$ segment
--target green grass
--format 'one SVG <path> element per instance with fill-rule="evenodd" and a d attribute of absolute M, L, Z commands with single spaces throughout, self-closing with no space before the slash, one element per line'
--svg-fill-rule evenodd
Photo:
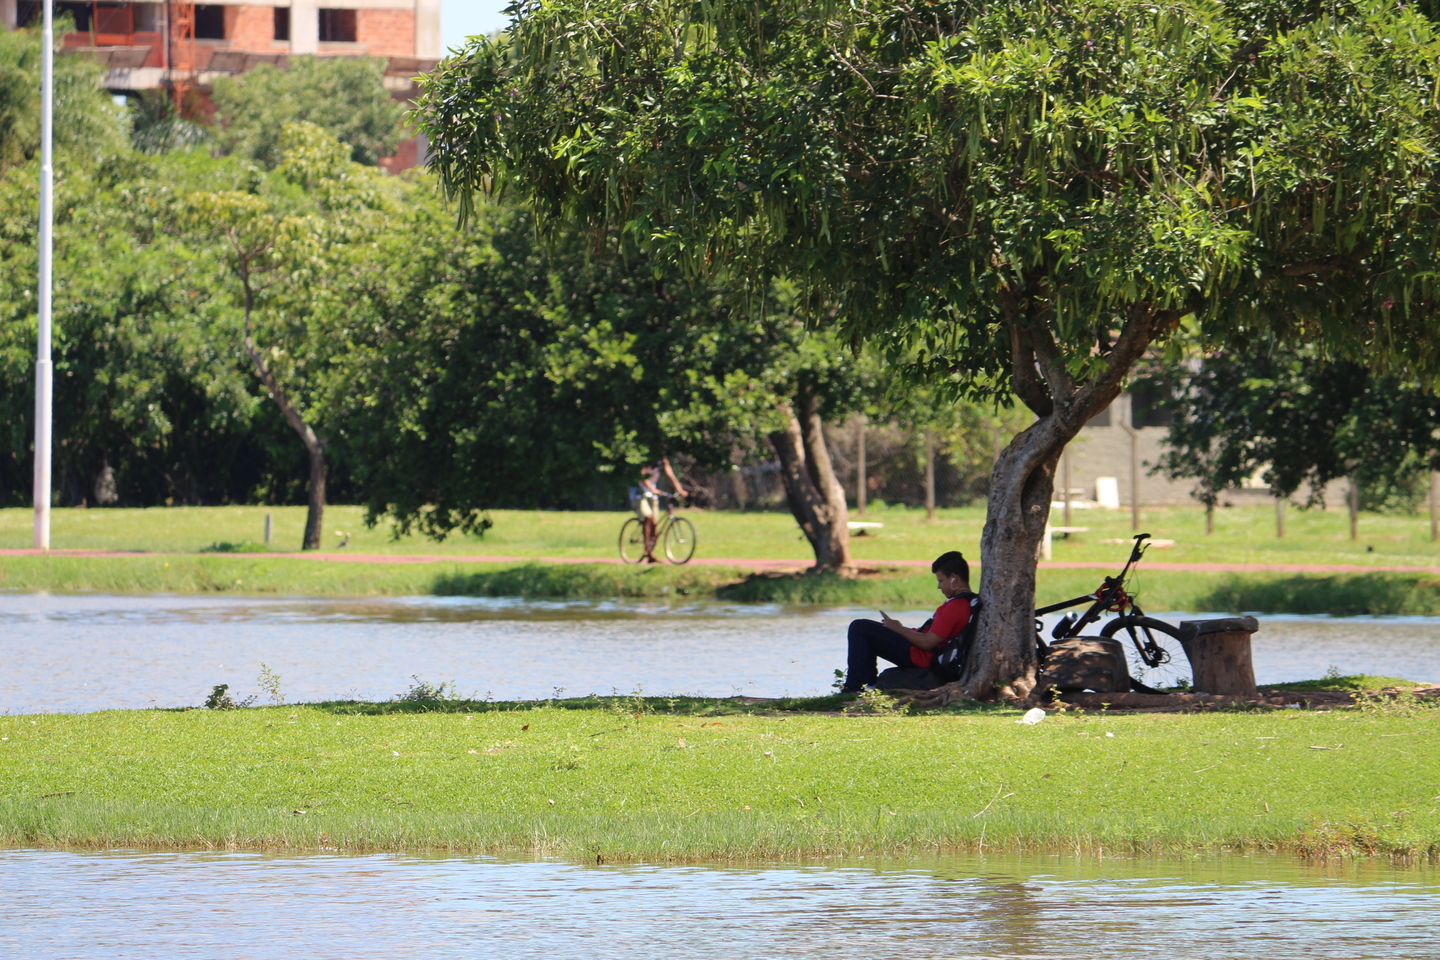
<path fill-rule="evenodd" d="M 1262 684 L 1262 689 L 1295 692 L 1330 691 L 1352 692 L 1375 691 L 1390 688 L 1420 687 L 1424 685 L 1406 679 L 1373 675 L 1346 675 L 1342 676 L 1329 676 L 1316 680 L 1309 680 L 1275 684 Z"/>
<path fill-rule="evenodd" d="M 1215 533 L 1205 535 L 1203 511 L 1197 506 L 1146 508 L 1141 527 L 1155 536 L 1176 541 L 1174 548 L 1153 550 L 1152 561 L 1191 562 L 1440 565 L 1440 545 L 1430 542 L 1427 517 L 1362 514 L 1358 541 L 1348 539 L 1348 520 L 1343 511 L 1288 511 L 1285 540 L 1275 539 L 1273 511 L 1270 507 L 1239 507 L 1217 510 Z M 263 539 L 264 514 L 274 514 L 275 551 L 299 550 L 305 515 L 304 507 L 224 506 L 135 509 L 58 509 L 53 512 L 52 543 L 57 548 L 113 549 L 192 553 L 225 544 L 251 549 Z M 483 537 L 456 536 L 439 543 L 417 536 L 393 540 L 388 524 L 366 530 L 358 507 L 332 506 L 326 512 L 324 546 L 335 549 L 343 532 L 350 536 L 347 552 L 472 554 L 535 557 L 614 557 L 618 532 L 626 512 L 493 511 L 494 528 Z M 977 557 L 984 507 L 939 510 L 934 522 L 926 522 L 924 510 L 881 506 L 869 510 L 865 518 L 886 524 L 877 535 L 853 538 L 852 547 L 858 561 L 927 560 L 953 548 Z M 699 557 L 732 558 L 809 559 L 809 548 L 787 512 L 723 512 L 686 510 L 698 528 Z M 1074 523 L 1091 529 L 1054 543 L 1055 561 L 1123 562 L 1126 546 L 1101 542 L 1106 539 L 1128 540 L 1131 533 L 1129 511 L 1076 511 Z M 0 549 L 30 546 L 31 511 L 13 508 L 0 511 Z"/>
<path fill-rule="evenodd" d="M 266 511 L 275 516 L 277 547 L 299 543 L 304 508 L 222 507 L 54 511 L 55 547 L 135 550 L 166 554 L 132 558 L 0 557 L 0 590 L 267 594 L 345 596 L 439 594 L 487 596 L 606 598 L 712 597 L 729 601 L 874 606 L 929 605 L 937 595 L 924 568 L 884 568 L 885 560 L 923 560 L 957 545 L 975 557 L 983 515 L 979 509 L 941 511 L 935 523 L 926 523 L 923 511 L 881 507 L 866 515 L 887 524 L 878 536 L 854 539 L 856 556 L 872 571 L 864 577 L 750 575 L 734 568 L 461 562 L 464 555 L 559 557 L 610 556 L 623 514 L 495 511 L 496 528 L 485 538 L 459 537 L 438 544 L 415 536 L 393 541 L 385 528 L 365 530 L 358 508 L 339 506 L 327 510 L 327 541 L 337 529 L 352 536 L 345 552 L 396 555 L 427 553 L 456 556 L 456 563 L 356 564 L 255 556 Z M 1203 514 L 1193 507 L 1147 510 L 1147 530 L 1178 541 L 1174 549 L 1151 551 L 1151 560 L 1172 561 L 1438 564 L 1440 559 L 1420 518 L 1364 517 L 1362 541 L 1349 542 L 1343 515 L 1292 511 L 1286 541 L 1267 537 L 1269 513 L 1256 507 L 1221 510 L 1213 538 L 1203 535 Z M 1353 574 L 1197 573 L 1142 567 L 1135 584 L 1147 609 L 1159 611 L 1440 615 L 1440 580 L 1430 574 L 1385 572 Z M 788 514 L 697 511 L 702 557 L 805 559 L 806 547 Z M 1093 532 L 1055 543 L 1055 559 L 1122 563 L 1126 547 L 1097 541 L 1128 535 L 1128 515 L 1086 510 L 1080 518 Z M 1051 569 L 1041 570 L 1037 599 L 1044 604 L 1092 591 L 1104 571 Z M 29 543 L 30 511 L 0 509 L 0 547 L 23 547 Z"/>
<path fill-rule="evenodd" d="M 20 591 L 318 596 L 515 596 L 529 598 L 696 600 L 844 605 L 874 608 L 926 607 L 939 602 L 932 575 L 903 567 L 851 580 L 837 576 L 752 574 L 732 567 L 623 566 L 607 564 L 481 563 L 352 563 L 248 556 L 241 552 L 104 558 L 60 556 L 0 557 L 0 590 Z M 1147 571 L 1132 584 L 1145 608 L 1155 611 L 1440 615 L 1440 583 L 1429 575 L 1382 573 L 1330 577 Z M 1050 569 L 1040 571 L 1036 600 L 1043 605 L 1083 594 L 1096 588 L 1103 571 Z"/>
<path fill-rule="evenodd" d="M 872 851 L 910 854 L 975 847 L 1157 853 L 1228 848 L 1433 855 L 1439 849 L 1440 711 L 1111 716 L 1052 715 L 1036 727 L 1016 725 L 1017 710 L 993 707 L 914 717 L 762 712 L 727 701 L 676 701 L 619 700 L 522 704 L 325 704 L 230 711 L 142 711 L 0 717 L 0 842 L 16 845 L 131 846 L 461 851 L 553 855 L 582 859 L 779 858 Z M 791 707 L 835 706 L 824 700 Z"/>

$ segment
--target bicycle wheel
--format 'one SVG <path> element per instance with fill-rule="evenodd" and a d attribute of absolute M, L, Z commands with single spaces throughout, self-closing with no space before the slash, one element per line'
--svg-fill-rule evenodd
<path fill-rule="evenodd" d="M 638 518 L 632 517 L 623 524 L 619 539 L 619 548 L 622 561 L 626 563 L 637 563 L 643 558 L 645 550 L 644 535 L 644 526 Z"/>
<path fill-rule="evenodd" d="M 689 561 L 694 554 L 696 543 L 696 536 L 693 524 L 683 517 L 675 517 L 664 532 L 664 551 L 666 556 L 672 563 L 683 564 Z"/>
<path fill-rule="evenodd" d="M 1110 620 L 1099 630 L 1102 636 L 1119 640 L 1125 648 L 1132 682 L 1159 692 L 1183 692 L 1193 688 L 1193 675 L 1191 666 L 1180 639 L 1180 628 L 1161 620 L 1143 616 L 1123 616 Z"/>

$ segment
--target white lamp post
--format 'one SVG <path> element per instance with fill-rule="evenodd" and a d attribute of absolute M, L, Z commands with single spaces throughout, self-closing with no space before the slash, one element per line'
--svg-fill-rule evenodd
<path fill-rule="evenodd" d="M 54 64 L 53 0 L 44 0 L 42 40 L 42 81 L 41 156 L 38 293 L 38 327 L 36 373 L 33 501 L 34 505 L 34 547 L 47 551 L 50 546 L 50 516 L 53 382 L 51 356 L 51 340 L 53 221 L 53 71 Z"/>

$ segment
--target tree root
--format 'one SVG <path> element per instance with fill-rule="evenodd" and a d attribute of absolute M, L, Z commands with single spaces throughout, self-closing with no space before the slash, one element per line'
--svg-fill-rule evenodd
<path fill-rule="evenodd" d="M 963 680 L 950 683 L 930 690 L 916 691 L 893 691 L 893 695 L 897 696 L 897 705 L 908 705 L 917 710 L 939 709 L 961 701 L 984 702 L 1004 702 L 1020 707 L 1028 707 L 1036 705 L 1032 697 L 1018 692 L 1017 688 L 1031 690 L 1034 685 L 1017 680 L 993 690 L 990 696 L 978 696 L 966 689 L 966 684 Z"/>
<path fill-rule="evenodd" d="M 957 681 L 931 690 L 911 691 L 893 691 L 897 696 L 897 706 L 907 705 L 916 710 L 939 709 L 961 701 L 974 701 L 980 699 L 973 696 L 966 690 L 963 682 Z"/>
<path fill-rule="evenodd" d="M 1048 711 L 1086 710 L 1113 713 L 1176 713 L 1223 709 L 1344 709 L 1366 704 L 1385 704 L 1392 701 L 1403 707 L 1408 697 L 1412 703 L 1440 702 L 1440 686 L 1403 690 L 1392 688 L 1367 694 L 1336 691 L 1287 692 L 1268 690 L 1255 697 L 1226 696 L 1205 694 L 1077 693 L 1059 693 L 1052 701 L 1040 698 L 996 697 L 1018 708 L 1041 707 Z M 965 692 L 963 683 L 957 682 L 926 691 L 892 691 L 897 707 L 908 706 L 916 711 L 938 709 L 963 701 L 983 701 Z"/>

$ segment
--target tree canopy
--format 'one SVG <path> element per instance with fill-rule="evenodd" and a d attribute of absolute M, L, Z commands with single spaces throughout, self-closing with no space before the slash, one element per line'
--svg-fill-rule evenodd
<path fill-rule="evenodd" d="M 54 131 L 56 151 L 91 163 L 117 147 L 123 136 L 122 114 L 99 85 L 100 65 L 88 57 L 56 57 L 54 79 Z M 0 30 L 0 172 L 36 157 L 40 149 L 40 124 L 41 38 L 38 30 Z M 62 24 L 56 34 L 65 32 Z"/>
<path fill-rule="evenodd" d="M 1291 333 L 1323 336 L 1334 349 L 1381 348 L 1426 365 L 1433 355 L 1429 278 L 1436 238 L 1419 212 L 1433 205 L 1435 30 L 1421 10 L 1389 4 L 1169 4 L 1100 0 L 1062 7 L 1032 0 L 993 4 L 684 3 L 625 0 L 521 2 L 508 36 L 479 39 L 430 78 L 420 112 L 443 180 L 464 205 L 495 176 L 505 176 L 551 220 L 614 225 L 634 244 L 702 272 L 794 275 L 836 308 L 836 319 L 863 334 L 915 329 L 977 386 L 1014 373 L 1006 330 L 1026 309 L 1045 316 L 1057 356 L 1080 377 L 1105 360 L 1096 340 L 1136 312 L 1163 315 L 1168 326 L 1189 314 L 1211 335 Z"/>
<path fill-rule="evenodd" d="M 1365 0 L 1348 4 L 1129 0 L 946 2 L 929 4 L 623 0 L 521 0 L 504 38 L 477 38 L 427 80 L 419 120 L 432 145 L 432 164 L 466 213 L 479 193 L 501 183 L 529 199 L 544 225 L 584 224 L 696 276 L 732 275 L 753 292 L 784 276 L 806 293 L 810 322 L 922 354 L 921 368 L 972 396 L 1017 395 L 1037 416 L 997 461 L 982 547 L 984 610 L 965 688 L 1027 690 L 1034 673 L 1034 555 L 1048 515 L 1055 464 L 1066 442 L 1118 394 L 1135 361 L 1179 330 L 1210 345 L 1306 339 L 1327 353 L 1400 364 L 1429 379 L 1436 362 L 1437 165 L 1440 161 L 1440 42 L 1428 8 Z"/>
<path fill-rule="evenodd" d="M 1324 360 L 1313 347 L 1207 355 L 1193 371 L 1179 365 L 1153 375 L 1173 397 L 1174 418 L 1158 468 L 1171 477 L 1197 479 L 1197 497 L 1215 505 L 1224 491 L 1259 473 L 1277 494 L 1290 498 L 1306 486 L 1305 503 L 1320 503 L 1325 485 L 1347 477 L 1356 483 L 1364 509 L 1394 505 L 1412 506 L 1430 471 L 1440 466 L 1440 397 L 1413 378 L 1373 372 L 1354 360 Z"/>
<path fill-rule="evenodd" d="M 287 71 L 264 63 L 238 77 L 217 78 L 212 94 L 221 128 L 216 137 L 221 149 L 274 168 L 282 160 L 281 136 L 286 123 L 311 122 L 326 130 L 350 148 L 350 159 L 372 167 L 393 151 L 401 139 L 404 108 L 383 86 L 384 59 L 346 56 L 291 56 Z"/>

